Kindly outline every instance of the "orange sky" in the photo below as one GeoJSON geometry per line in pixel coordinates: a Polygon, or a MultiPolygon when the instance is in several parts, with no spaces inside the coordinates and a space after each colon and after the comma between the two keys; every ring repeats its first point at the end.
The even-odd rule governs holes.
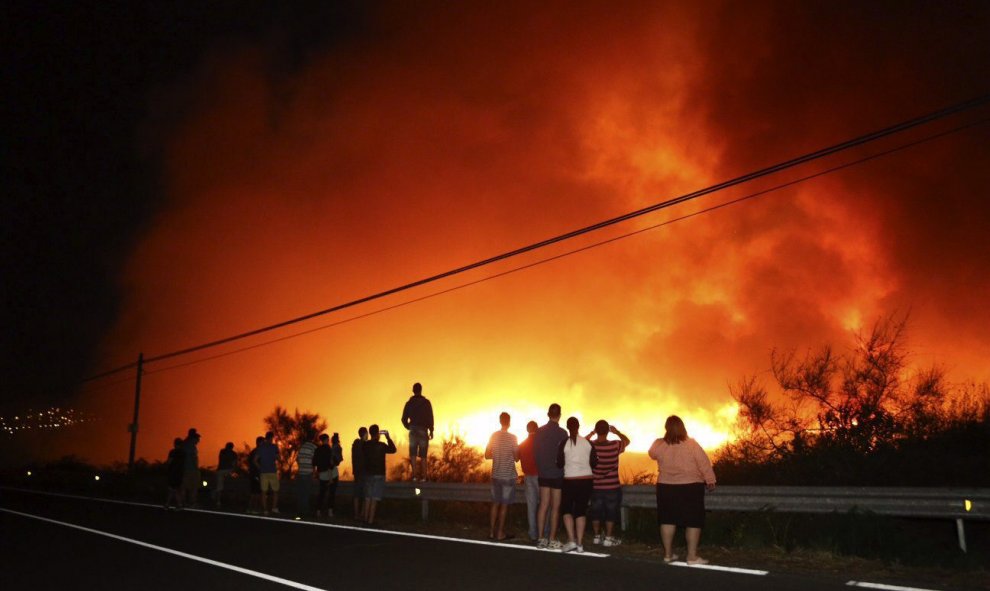
{"type": "MultiPolygon", "coordinates": [[[[978,94],[964,28],[910,13],[881,31],[860,15],[816,14],[762,4],[741,14],[715,3],[697,8],[543,10],[528,13],[376,14],[364,35],[317,53],[292,72],[280,70],[273,47],[220,43],[192,77],[155,97],[147,135],[162,151],[167,203],[133,253],[121,282],[127,294],[123,315],[105,347],[104,367],[162,353],[309,313],[611,217],[978,94]]],[[[885,313],[910,309],[916,363],[945,363],[954,379],[989,379],[985,308],[987,129],[980,129],[791,189],[518,273],[347,324],[191,366],[152,373],[211,353],[151,364],[144,381],[138,456],[162,458],[172,438],[194,425],[204,434],[200,458],[209,464],[224,441],[251,441],[274,404],[318,411],[349,441],[359,425],[375,422],[398,433],[401,409],[415,380],[434,403],[439,433],[462,432],[471,443],[484,444],[503,409],[512,413],[516,433],[557,401],[586,428],[602,417],[633,437],[633,450],[645,450],[673,412],[707,448],[726,439],[736,413],[727,386],[742,375],[766,371],[771,347],[847,346],[850,332],[885,313]]],[[[770,186],[794,174],[662,212],[570,243],[242,343],[257,343],[398,303],[770,186]]],[[[107,438],[82,444],[82,453],[104,460],[126,458],[132,383],[89,385],[79,404],[104,416],[107,438]]],[[[868,153],[860,151],[799,172],[868,153]]]]}

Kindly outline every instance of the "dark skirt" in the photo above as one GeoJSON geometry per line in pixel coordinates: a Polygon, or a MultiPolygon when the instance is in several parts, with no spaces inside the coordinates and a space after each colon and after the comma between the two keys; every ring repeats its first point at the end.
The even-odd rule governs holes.
{"type": "Polygon", "coordinates": [[[658,524],[697,528],[703,528],[705,520],[705,508],[704,504],[705,486],[704,482],[678,485],[670,484],[656,484],[657,516],[658,524]]]}

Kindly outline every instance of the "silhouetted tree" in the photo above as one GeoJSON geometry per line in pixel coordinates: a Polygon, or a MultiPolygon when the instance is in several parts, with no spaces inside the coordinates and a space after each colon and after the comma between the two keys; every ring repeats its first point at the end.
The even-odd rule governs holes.
{"type": "MultiPolygon", "coordinates": [[[[484,457],[482,452],[466,443],[459,435],[454,434],[442,439],[440,454],[431,453],[428,457],[429,476],[431,480],[442,482],[486,482],[490,477],[489,471],[483,468],[484,457]]],[[[392,467],[389,472],[389,478],[393,480],[405,480],[411,476],[408,458],[392,467]]]]}
{"type": "Polygon", "coordinates": [[[849,484],[946,484],[963,479],[972,484],[975,472],[985,482],[988,464],[985,452],[990,441],[990,398],[986,384],[954,390],[941,367],[925,368],[909,376],[905,343],[906,316],[890,316],[877,322],[870,331],[856,335],[856,345],[847,355],[836,355],[828,345],[798,358],[794,352],[771,352],[771,371],[780,395],[772,396],[766,384],[755,377],[745,377],[729,389],[741,408],[736,440],[719,451],[717,458],[721,471],[746,480],[758,475],[761,482],[818,483],[849,484]],[[956,473],[945,470],[947,464],[956,465],[956,473]]]}
{"type": "Polygon", "coordinates": [[[273,431],[279,450],[280,466],[280,477],[288,479],[296,470],[295,461],[301,442],[314,440],[316,436],[326,430],[328,423],[317,413],[301,412],[297,409],[291,414],[283,407],[276,405],[272,412],[263,418],[264,431],[273,431]]]}

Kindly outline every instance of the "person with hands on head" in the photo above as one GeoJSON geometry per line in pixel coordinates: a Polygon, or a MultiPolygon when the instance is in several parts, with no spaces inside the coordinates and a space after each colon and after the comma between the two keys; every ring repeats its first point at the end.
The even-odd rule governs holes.
{"type": "Polygon", "coordinates": [[[610,547],[620,545],[622,541],[613,535],[615,523],[620,520],[620,514],[622,499],[622,490],[619,478],[619,458],[631,441],[615,427],[604,420],[598,420],[595,429],[586,436],[594,448],[599,462],[594,469],[594,484],[589,512],[594,535],[593,543],[610,547]],[[619,439],[614,441],[607,438],[610,433],[616,435],[619,439]],[[604,533],[601,527],[601,521],[605,522],[604,533]]]}

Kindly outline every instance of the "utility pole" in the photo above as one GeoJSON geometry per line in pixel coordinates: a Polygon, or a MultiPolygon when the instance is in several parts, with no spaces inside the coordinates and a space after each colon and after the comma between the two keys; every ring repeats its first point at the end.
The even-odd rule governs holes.
{"type": "Polygon", "coordinates": [[[138,429],[139,408],[143,367],[143,351],[139,356],[137,363],[135,394],[133,421],[128,428],[131,434],[128,468],[129,473],[133,471],[135,457],[136,441],[138,429]]]}

